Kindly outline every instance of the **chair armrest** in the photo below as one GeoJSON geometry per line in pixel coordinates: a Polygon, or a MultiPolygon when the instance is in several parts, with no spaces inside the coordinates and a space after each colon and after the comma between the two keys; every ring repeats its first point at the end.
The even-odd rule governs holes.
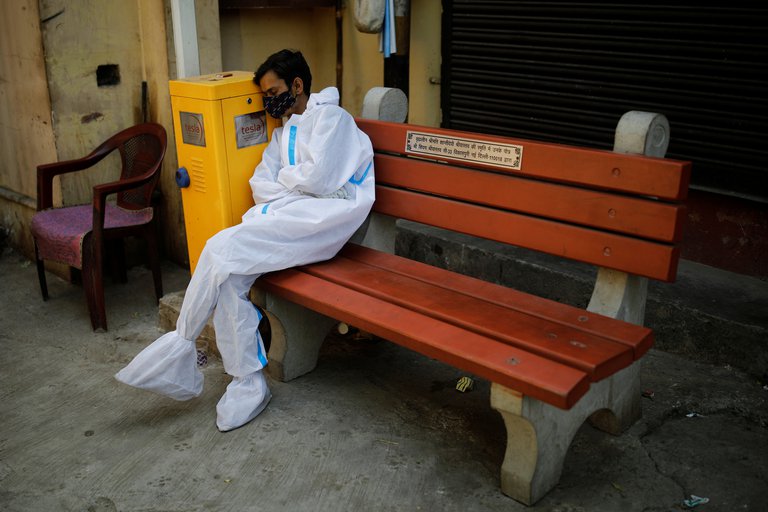
{"type": "Polygon", "coordinates": [[[112,148],[104,148],[101,146],[83,158],[45,164],[37,166],[37,211],[53,207],[52,181],[55,176],[78,171],[86,169],[96,164],[110,152],[112,148]]]}
{"type": "Polygon", "coordinates": [[[103,206],[107,196],[116,193],[140,187],[144,185],[156,177],[155,169],[154,168],[143,175],[117,181],[95,185],[93,188],[93,195],[94,207],[97,207],[99,204],[103,206]]]}
{"type": "Polygon", "coordinates": [[[142,186],[153,179],[157,177],[156,170],[159,164],[143,175],[123,180],[96,185],[93,188],[93,219],[92,230],[95,245],[101,243],[103,231],[106,205],[106,198],[110,195],[142,186]]]}

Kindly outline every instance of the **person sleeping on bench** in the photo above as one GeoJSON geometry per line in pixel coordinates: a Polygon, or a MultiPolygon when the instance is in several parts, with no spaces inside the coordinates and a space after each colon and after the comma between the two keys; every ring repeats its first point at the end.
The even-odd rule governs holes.
{"type": "Polygon", "coordinates": [[[222,432],[235,429],[254,419],[268,405],[271,395],[262,371],[267,364],[266,349],[258,328],[263,314],[249,301],[248,292],[255,280],[264,273],[325,260],[332,258],[364,222],[374,202],[373,150],[369,137],[358,129],[352,116],[340,107],[338,90],[333,86],[311,95],[311,71],[302,54],[297,51],[283,50],[270,56],[256,71],[254,80],[265,94],[264,107],[271,116],[283,119],[283,126],[276,129],[250,181],[255,205],[243,215],[241,223],[221,231],[207,241],[187,289],[175,330],[160,337],[141,352],[115,376],[120,382],[179,400],[187,400],[200,395],[203,388],[203,373],[197,368],[195,342],[212,312],[217,343],[225,370],[233,378],[217,405],[217,426],[222,432]]]}

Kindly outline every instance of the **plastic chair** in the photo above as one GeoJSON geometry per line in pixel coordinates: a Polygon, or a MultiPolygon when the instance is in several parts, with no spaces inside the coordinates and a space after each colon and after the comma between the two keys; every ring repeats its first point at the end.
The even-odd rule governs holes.
{"type": "Polygon", "coordinates": [[[43,300],[49,299],[43,260],[57,261],[81,270],[83,286],[93,329],[107,329],[102,276],[105,246],[108,241],[120,250],[121,278],[126,281],[122,240],[126,236],[138,236],[146,240],[157,300],[162,296],[162,285],[156,223],[157,216],[152,203],[152,197],[160,172],[167,145],[166,131],[160,124],[144,123],[124,130],[112,136],[84,158],[37,166],[38,211],[34,215],[31,223],[39,281],[43,300]],[[94,186],[92,204],[53,208],[52,185],[54,176],[90,168],[115,150],[119,150],[123,169],[118,181],[94,186]],[[107,196],[117,194],[117,203],[106,203],[107,196]]]}

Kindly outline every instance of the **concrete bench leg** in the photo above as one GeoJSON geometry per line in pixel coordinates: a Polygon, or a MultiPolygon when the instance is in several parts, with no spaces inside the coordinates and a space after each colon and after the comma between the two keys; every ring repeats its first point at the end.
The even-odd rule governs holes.
{"type": "Polygon", "coordinates": [[[251,293],[251,300],[265,310],[269,319],[272,331],[271,346],[268,355],[269,363],[266,371],[274,378],[280,381],[288,381],[307,373],[315,368],[322,343],[337,321],[274,295],[252,288],[251,293]]]}
{"type": "Polygon", "coordinates": [[[585,420],[591,416],[596,419],[596,426],[617,433],[632,424],[640,415],[640,392],[639,377],[640,361],[593,385],[588,393],[571,409],[566,411],[534,399],[495,383],[491,387],[491,406],[502,415],[507,429],[507,446],[501,470],[501,490],[507,495],[527,505],[533,505],[558,483],[567,451],[575,435],[585,420]]]}

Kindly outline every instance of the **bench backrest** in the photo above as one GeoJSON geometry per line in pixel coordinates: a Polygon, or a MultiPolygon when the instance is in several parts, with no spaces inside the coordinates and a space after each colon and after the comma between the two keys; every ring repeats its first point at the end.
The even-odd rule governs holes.
{"type": "Polygon", "coordinates": [[[376,200],[374,211],[384,214],[664,281],[675,280],[685,207],[691,163],[621,153],[389,122],[358,119],[357,124],[371,138],[375,152],[376,200]]]}

